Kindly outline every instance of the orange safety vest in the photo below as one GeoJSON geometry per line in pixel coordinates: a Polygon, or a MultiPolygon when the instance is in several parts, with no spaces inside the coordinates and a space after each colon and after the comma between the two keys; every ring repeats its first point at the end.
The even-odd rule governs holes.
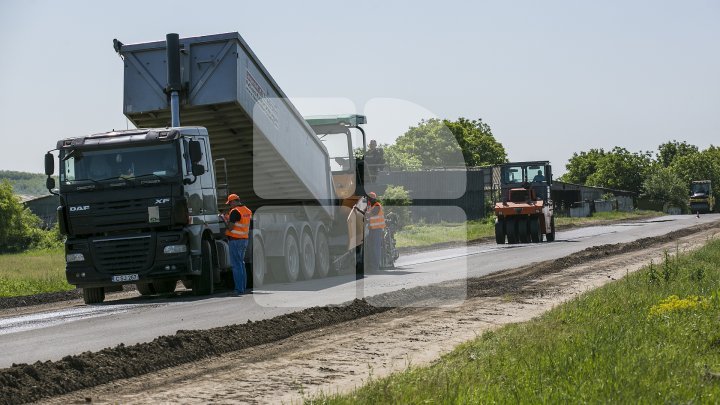
{"type": "Polygon", "coordinates": [[[228,221],[230,216],[233,211],[237,211],[240,216],[240,221],[236,222],[230,222],[226,230],[225,235],[231,238],[236,239],[248,239],[250,230],[250,224],[252,216],[251,210],[245,206],[237,206],[232,209],[227,215],[228,221]]]}
{"type": "Polygon", "coordinates": [[[369,229],[385,229],[385,223],[384,212],[382,206],[378,201],[370,208],[371,212],[377,207],[378,209],[376,214],[369,217],[369,229]]]}

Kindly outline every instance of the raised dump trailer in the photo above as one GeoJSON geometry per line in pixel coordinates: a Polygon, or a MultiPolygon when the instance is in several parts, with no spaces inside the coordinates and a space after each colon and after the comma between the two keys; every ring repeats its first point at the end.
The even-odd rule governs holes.
{"type": "MultiPolygon", "coordinates": [[[[68,282],[83,288],[86,303],[103,302],[105,289],[134,282],[142,294],[171,292],[179,279],[198,294],[211,294],[216,284],[230,278],[229,248],[223,237],[226,226],[220,217],[228,193],[237,194],[255,213],[248,257],[253,261],[253,285],[262,285],[270,267],[275,278],[290,280],[327,276],[334,254],[354,253],[363,236],[348,234],[355,227],[347,225],[360,214],[336,215],[338,208],[327,149],[291,103],[237,32],[182,39],[171,33],[165,41],[128,45],[115,41],[115,49],[124,60],[124,114],[140,129],[104,133],[58,141],[60,162],[61,228],[68,236],[66,244],[68,282]],[[346,237],[328,240],[332,230],[343,229],[346,237]]],[[[46,157],[46,173],[51,174],[55,168],[50,153],[46,157]]]]}
{"type": "MultiPolygon", "coordinates": [[[[241,196],[251,208],[270,203],[287,204],[296,201],[306,201],[324,208],[327,214],[331,214],[329,205],[318,202],[334,199],[327,151],[308,125],[238,33],[230,33],[180,39],[180,57],[182,92],[180,108],[182,126],[201,126],[208,130],[214,160],[225,159],[228,178],[223,180],[225,165],[218,172],[219,181],[227,184],[228,190],[241,196]]],[[[124,97],[123,110],[128,119],[139,128],[165,127],[171,125],[171,111],[168,96],[165,90],[167,73],[166,41],[120,46],[119,52],[124,61],[124,97]]]]}

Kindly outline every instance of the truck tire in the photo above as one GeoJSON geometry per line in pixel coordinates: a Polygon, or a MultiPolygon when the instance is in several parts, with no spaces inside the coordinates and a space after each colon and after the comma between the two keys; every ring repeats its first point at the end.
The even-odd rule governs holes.
{"type": "Polygon", "coordinates": [[[252,266],[253,288],[255,288],[263,286],[265,279],[266,271],[267,267],[263,244],[259,238],[255,238],[253,241],[252,258],[252,266]]]}
{"type": "Polygon", "coordinates": [[[523,218],[518,218],[517,225],[518,234],[518,238],[520,243],[529,243],[530,239],[528,229],[528,218],[522,217],[523,218]]]}
{"type": "Polygon", "coordinates": [[[542,241],[542,234],[540,231],[540,222],[538,217],[531,217],[529,220],[529,226],[530,238],[532,243],[538,243],[542,241]]]}
{"type": "Polygon", "coordinates": [[[316,262],[315,277],[318,278],[324,278],[328,275],[330,267],[330,258],[328,241],[327,236],[323,230],[320,230],[318,233],[316,243],[316,251],[315,264],[316,262]]]}
{"type": "Polygon", "coordinates": [[[517,227],[517,223],[516,218],[507,218],[505,221],[505,226],[508,244],[515,244],[518,242],[517,227]]]}
{"type": "Polygon", "coordinates": [[[166,279],[162,280],[156,280],[152,282],[152,286],[157,294],[167,294],[174,293],[177,284],[177,280],[171,279],[166,279]]]}
{"type": "Polygon", "coordinates": [[[94,304],[103,303],[105,296],[105,292],[103,287],[94,287],[90,288],[84,287],[83,290],[83,295],[84,303],[89,305],[90,304],[94,304]]]}
{"type": "Polygon", "coordinates": [[[546,234],[546,238],[547,242],[551,242],[555,241],[555,224],[554,217],[555,216],[551,217],[551,229],[550,233],[546,234]]]}
{"type": "Polygon", "coordinates": [[[214,291],[214,274],[212,252],[211,246],[209,241],[203,239],[201,247],[201,258],[202,268],[200,276],[195,276],[193,280],[193,294],[198,296],[203,295],[211,295],[214,291]]]}
{"type": "Polygon", "coordinates": [[[308,232],[303,232],[301,237],[300,254],[300,262],[301,272],[300,274],[301,278],[305,280],[312,279],[315,271],[316,264],[315,259],[316,255],[312,235],[308,232]]]}
{"type": "Polygon", "coordinates": [[[282,281],[290,282],[294,282],[298,279],[300,272],[300,251],[296,237],[292,234],[288,234],[285,240],[285,247],[284,254],[280,261],[281,267],[278,275],[282,281]]]}
{"type": "Polygon", "coordinates": [[[503,219],[498,219],[495,224],[495,233],[496,243],[501,245],[505,244],[506,235],[505,230],[505,220],[503,219]]]}

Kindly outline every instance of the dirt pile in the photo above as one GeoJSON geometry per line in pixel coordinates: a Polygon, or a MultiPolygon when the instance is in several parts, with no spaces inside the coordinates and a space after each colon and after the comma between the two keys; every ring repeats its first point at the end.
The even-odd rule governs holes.
{"type": "MultiPolygon", "coordinates": [[[[383,312],[393,308],[430,303],[434,300],[456,299],[458,282],[451,282],[399,291],[350,302],[340,306],[316,307],[266,320],[205,330],[179,331],[174,335],[160,337],[151,342],[128,346],[121,345],[94,353],[88,352],[74,356],[68,356],[59,361],[17,365],[0,371],[0,403],[24,403],[99,385],[116,380],[142,375],[162,369],[254,346],[284,339],[299,333],[329,326],[383,312]]],[[[717,227],[715,223],[676,231],[662,236],[642,239],[634,242],[593,247],[564,258],[535,264],[467,281],[467,297],[502,296],[508,294],[534,294],[532,283],[540,276],[558,272],[563,269],[611,255],[640,250],[698,232],[717,227]]]]}

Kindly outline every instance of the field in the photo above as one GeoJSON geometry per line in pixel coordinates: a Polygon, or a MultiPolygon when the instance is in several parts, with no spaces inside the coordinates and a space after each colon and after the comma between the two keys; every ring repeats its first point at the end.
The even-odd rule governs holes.
{"type": "Polygon", "coordinates": [[[29,295],[47,292],[70,290],[76,288],[66,282],[64,271],[65,267],[63,250],[38,250],[17,254],[0,254],[0,297],[5,297],[29,295]]]}
{"type": "Polygon", "coordinates": [[[720,310],[720,241],[712,240],[703,248],[691,254],[665,253],[664,259],[622,279],[580,296],[529,322],[504,327],[460,346],[428,367],[416,368],[375,381],[347,396],[326,397],[316,401],[322,403],[658,403],[717,403],[720,399],[720,333],[716,328],[720,310]]]}

